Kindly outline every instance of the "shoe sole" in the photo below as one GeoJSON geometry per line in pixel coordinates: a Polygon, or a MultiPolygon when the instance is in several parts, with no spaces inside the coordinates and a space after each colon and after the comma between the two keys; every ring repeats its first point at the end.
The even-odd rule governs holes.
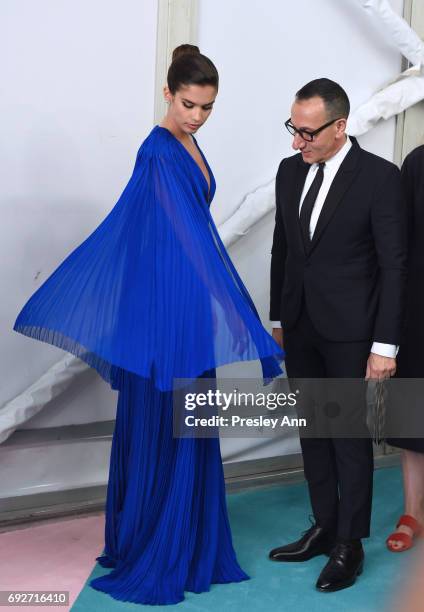
{"type": "Polygon", "coordinates": [[[313,558],[321,555],[325,555],[329,557],[332,549],[327,550],[329,551],[325,551],[309,555],[308,556],[301,559],[295,558],[277,558],[269,556],[270,561],[281,562],[302,562],[307,561],[313,558]]]}

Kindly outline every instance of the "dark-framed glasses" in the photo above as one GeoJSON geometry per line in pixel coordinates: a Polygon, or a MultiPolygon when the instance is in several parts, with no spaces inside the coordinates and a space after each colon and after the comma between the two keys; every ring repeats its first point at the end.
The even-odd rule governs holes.
{"type": "Polygon", "coordinates": [[[328,122],[316,129],[312,131],[304,129],[299,129],[294,126],[291,121],[290,117],[284,124],[284,125],[289,132],[293,136],[297,134],[305,141],[312,142],[315,136],[328,127],[337,121],[342,118],[337,118],[332,120],[328,122]]]}

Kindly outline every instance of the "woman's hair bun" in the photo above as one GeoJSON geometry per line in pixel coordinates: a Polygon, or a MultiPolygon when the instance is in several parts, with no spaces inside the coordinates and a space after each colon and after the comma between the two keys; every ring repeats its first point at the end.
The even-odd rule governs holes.
{"type": "Polygon", "coordinates": [[[170,91],[173,95],[182,87],[193,85],[205,86],[209,85],[213,87],[218,91],[219,77],[217,70],[212,61],[207,57],[202,54],[197,46],[189,44],[182,44],[173,51],[172,61],[167,74],[167,84],[170,91]]]}
{"type": "Polygon", "coordinates": [[[172,55],[172,61],[173,61],[183,55],[189,54],[192,55],[200,54],[200,50],[198,46],[189,44],[182,44],[175,48],[172,55]]]}

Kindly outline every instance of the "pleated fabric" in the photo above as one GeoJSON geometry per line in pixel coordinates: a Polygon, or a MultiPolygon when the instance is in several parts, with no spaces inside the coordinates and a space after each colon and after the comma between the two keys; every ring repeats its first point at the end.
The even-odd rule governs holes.
{"type": "Polygon", "coordinates": [[[120,393],[111,453],[106,509],[105,550],[98,562],[112,572],[91,582],[91,586],[120,600],[146,604],[171,604],[183,600],[185,591],[201,592],[209,590],[211,584],[242,581],[248,578],[236,561],[227,514],[219,439],[173,438],[173,388],[203,376],[214,376],[216,367],[237,361],[260,360],[266,381],[281,373],[282,351],[262,326],[255,308],[222,243],[208,208],[215,191],[214,175],[201,152],[211,179],[210,192],[204,175],[184,146],[166,129],[156,126],[139,149],[133,174],[116,205],[92,234],[60,265],[23,307],[13,327],[16,331],[67,350],[85,361],[120,393]]]}
{"type": "Polygon", "coordinates": [[[196,378],[204,372],[234,361],[261,360],[265,379],[269,379],[281,372],[277,360],[282,358],[281,350],[261,325],[257,312],[221,241],[208,207],[216,188],[210,168],[211,190],[209,197],[206,179],[195,161],[185,148],[167,129],[156,126],[139,149],[132,177],[114,208],[93,233],[66,259],[29,300],[17,318],[14,330],[55,345],[76,355],[98,371],[115,388],[119,388],[122,372],[127,371],[152,380],[161,391],[172,390],[176,379],[196,378]]]}
{"type": "Polygon", "coordinates": [[[208,591],[212,583],[236,582],[249,579],[236,561],[226,509],[224,479],[218,439],[173,438],[172,393],[158,391],[150,381],[129,373],[124,375],[124,383],[119,395],[116,423],[112,446],[106,510],[106,541],[104,555],[97,559],[102,566],[115,568],[110,573],[91,581],[91,586],[110,595],[119,600],[147,604],[174,604],[184,599],[184,591],[200,592],[208,591]]]}

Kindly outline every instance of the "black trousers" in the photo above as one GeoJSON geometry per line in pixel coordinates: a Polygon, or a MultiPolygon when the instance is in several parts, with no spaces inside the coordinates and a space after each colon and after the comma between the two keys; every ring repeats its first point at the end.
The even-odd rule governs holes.
{"type": "MultiPolygon", "coordinates": [[[[359,539],[369,536],[372,498],[373,468],[373,452],[371,439],[367,437],[356,438],[330,437],[321,438],[304,437],[300,437],[304,465],[304,470],[309,489],[311,504],[316,523],[322,527],[334,530],[339,538],[348,539],[359,539]]],[[[297,325],[290,330],[284,331],[284,342],[286,371],[289,378],[353,378],[362,379],[365,375],[367,362],[372,342],[332,342],[321,337],[314,327],[304,304],[297,325]]],[[[363,392],[355,396],[359,413],[366,415],[366,388],[364,383],[363,392]]]]}

